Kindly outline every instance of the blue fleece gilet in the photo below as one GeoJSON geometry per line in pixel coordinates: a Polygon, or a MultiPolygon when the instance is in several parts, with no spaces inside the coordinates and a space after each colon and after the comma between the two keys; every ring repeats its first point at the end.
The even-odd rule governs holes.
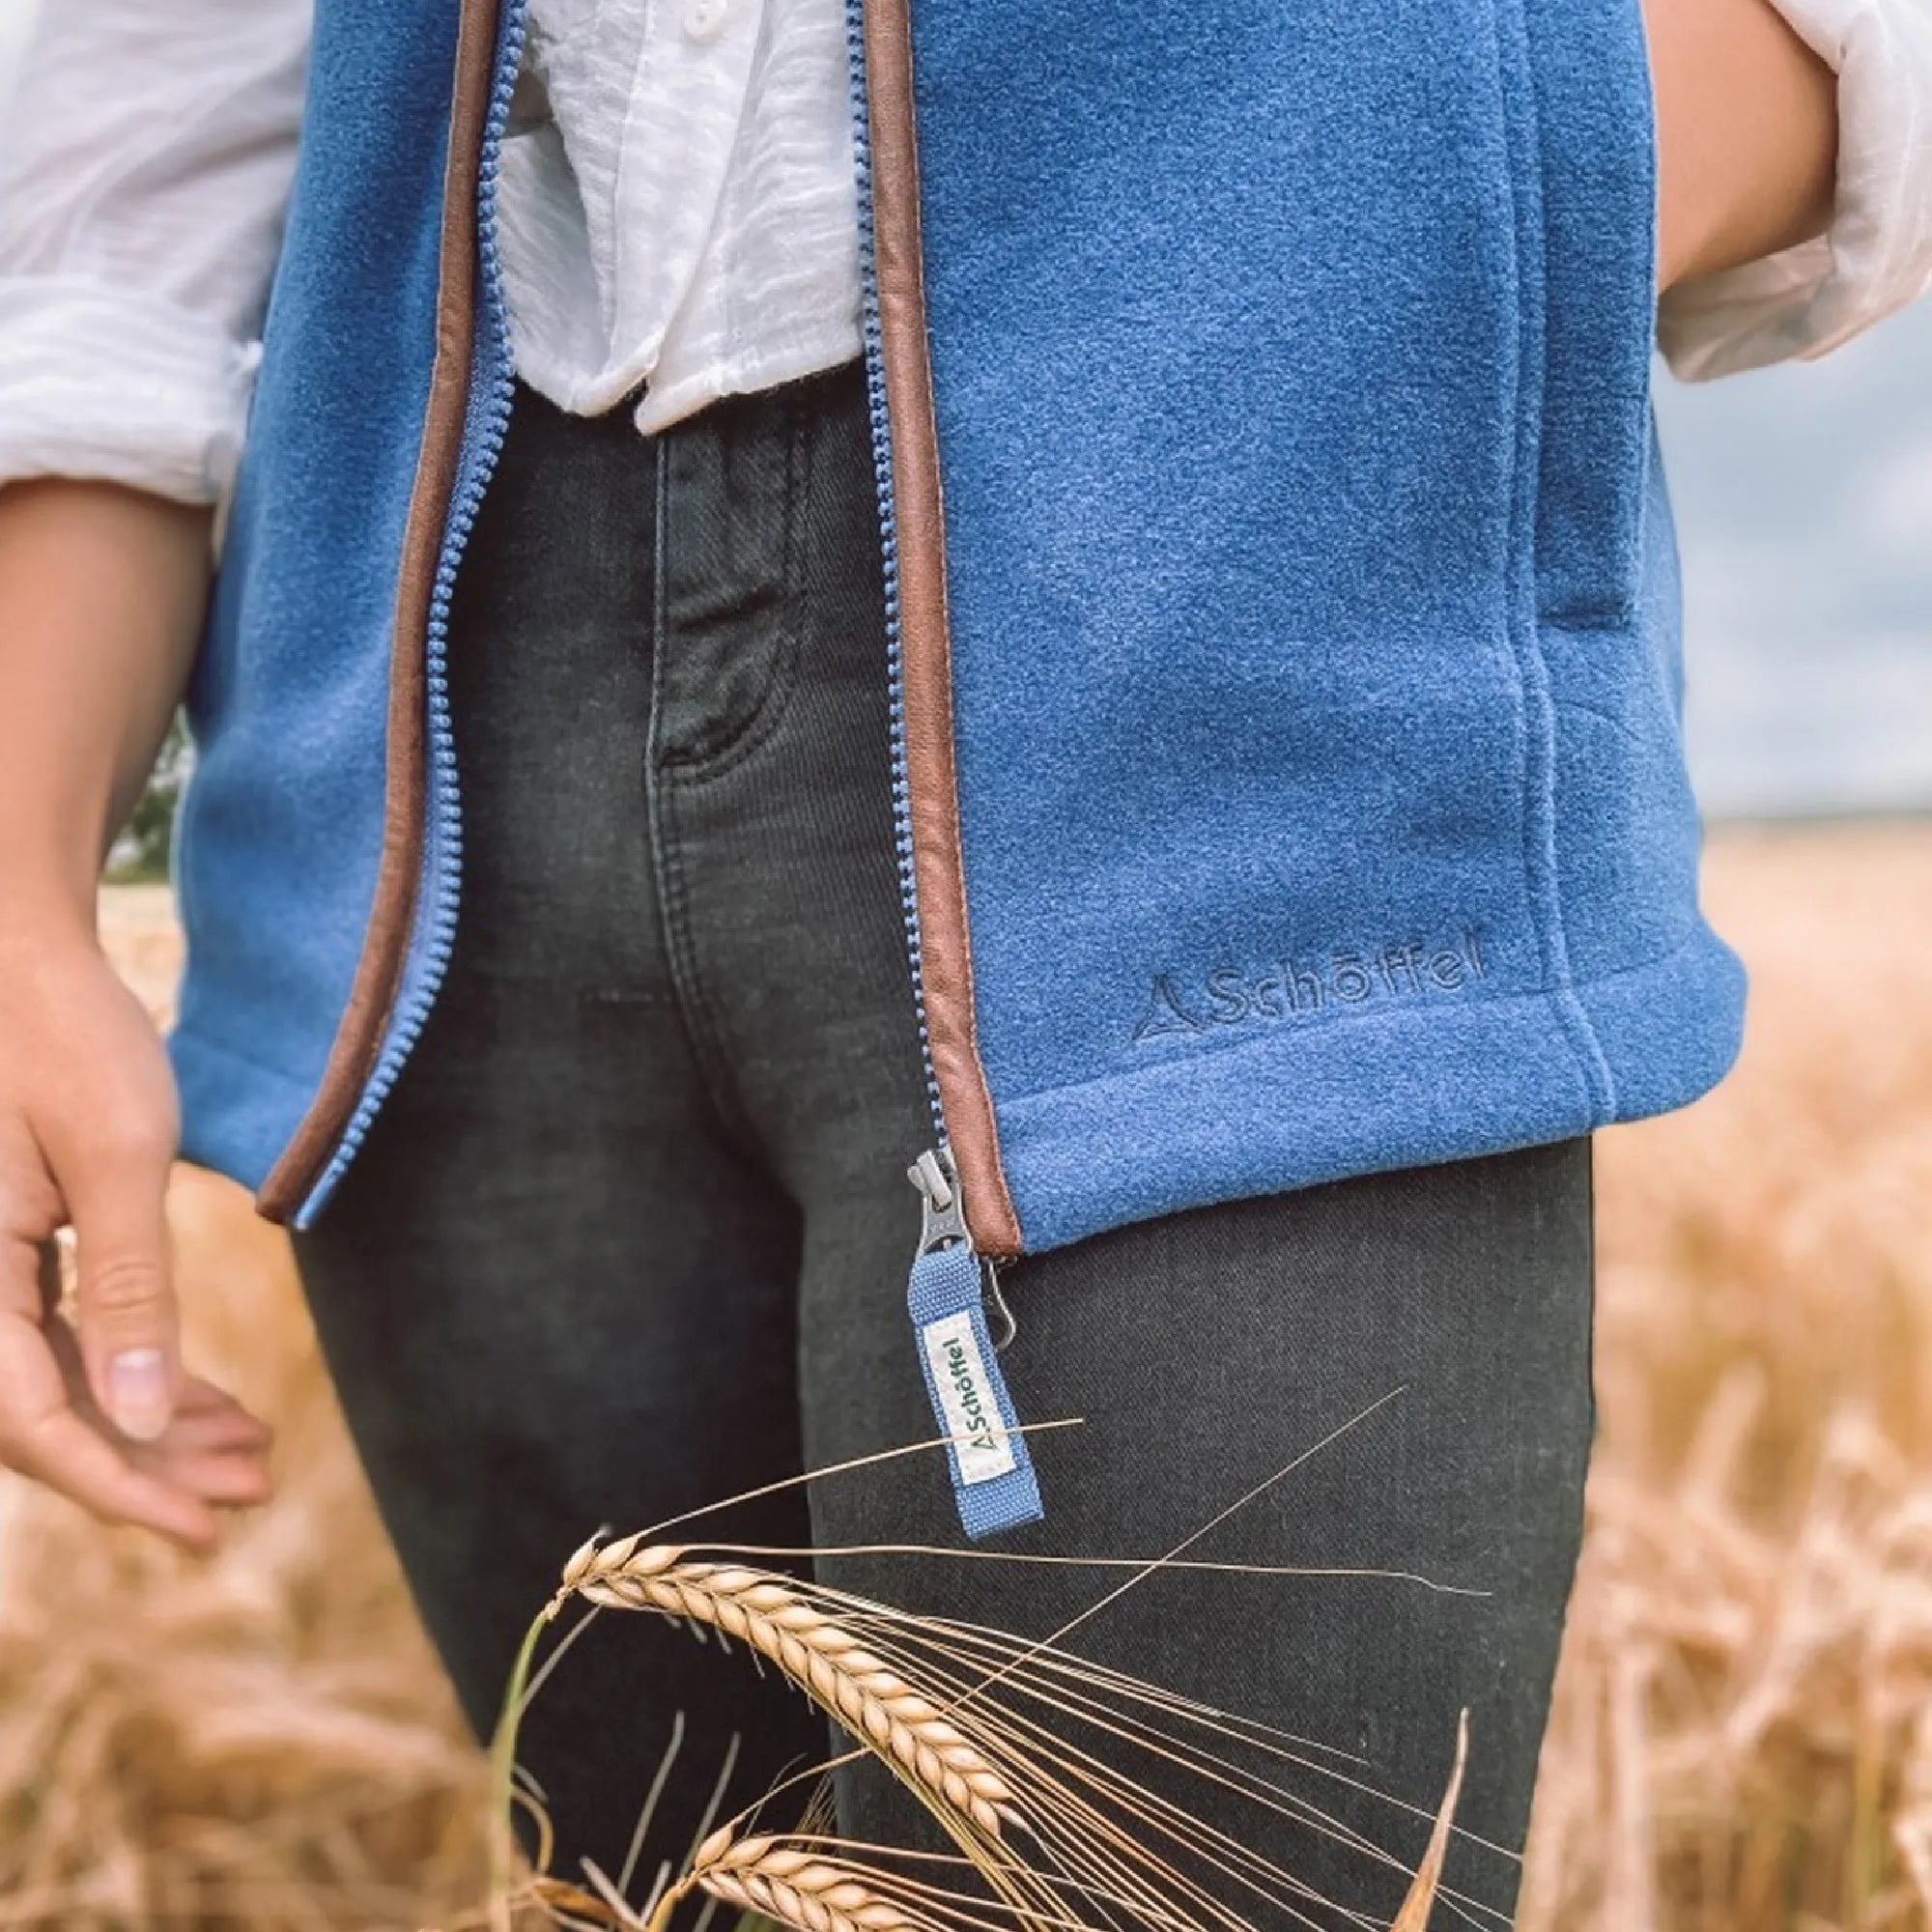
{"type": "MultiPolygon", "coordinates": [[[[1743,976],[1696,909],[1697,822],[1681,757],[1677,561],[1650,421],[1654,150],[1637,0],[1314,0],[1275,8],[1174,0],[1122,9],[1013,0],[916,0],[912,16],[930,352],[946,512],[960,828],[981,1056],[1012,1203],[1030,1250],[1192,1205],[1542,1142],[1684,1103],[1720,1077],[1738,1045],[1743,976]]],[[[201,758],[185,818],[181,878],[192,953],[175,1051],[190,1155],[259,1182],[308,1105],[344,1007],[375,885],[393,582],[434,350],[437,210],[449,96],[454,0],[321,1],[308,127],[215,615],[194,699],[201,758]]],[[[431,842],[423,906],[454,902],[453,835],[431,842]]],[[[420,910],[413,1007],[434,996],[432,918],[420,910]]],[[[478,384],[501,380],[499,317],[483,330],[478,384]]],[[[437,806],[457,811],[457,773],[433,769],[437,806]]],[[[392,1022],[387,1078],[407,1056],[408,1025],[392,1022]]]]}

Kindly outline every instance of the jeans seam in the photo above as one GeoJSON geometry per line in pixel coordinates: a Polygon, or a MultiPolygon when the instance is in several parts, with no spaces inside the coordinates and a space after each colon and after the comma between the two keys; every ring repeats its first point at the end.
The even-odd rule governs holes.
{"type": "Polygon", "coordinates": [[[673,993],[700,1083],[721,1124],[747,1153],[762,1164],[766,1153],[740,1095],[704,986],[691,933],[686,886],[679,856],[673,782],[661,781],[661,736],[668,634],[668,506],[670,488],[668,438],[656,439],[657,490],[654,516],[650,700],[641,776],[645,796],[647,833],[658,888],[659,910],[673,993]]]}

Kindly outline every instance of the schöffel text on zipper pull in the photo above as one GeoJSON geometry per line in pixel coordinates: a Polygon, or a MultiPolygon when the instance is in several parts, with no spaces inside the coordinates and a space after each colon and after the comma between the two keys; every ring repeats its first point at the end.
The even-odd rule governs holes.
{"type": "Polygon", "coordinates": [[[908,1306],[918,1338],[922,1369],[940,1432],[948,1438],[952,1484],[963,1528],[974,1541],[1044,1517],[1032,1461],[1000,1369],[984,1313],[982,1264],[967,1234],[956,1173],[948,1149],[922,1154],[907,1174],[923,1198],[923,1217],[920,1243],[908,1285],[908,1306]]]}

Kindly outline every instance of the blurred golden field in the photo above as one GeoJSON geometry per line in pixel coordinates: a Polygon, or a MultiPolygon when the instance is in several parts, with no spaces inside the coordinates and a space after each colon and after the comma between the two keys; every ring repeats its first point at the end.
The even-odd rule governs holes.
{"type": "MultiPolygon", "coordinates": [[[[1602,1444],[1520,1921],[1533,1932],[1896,1932],[1932,1924],[1932,827],[1868,827],[1724,835],[1711,852],[1708,901],[1753,969],[1755,992],[1745,1065],[1719,1094],[1681,1117],[1604,1136],[1600,1145],[1602,1444]]],[[[0,1487],[0,1928],[245,1927],[309,1932],[449,1923],[477,1899],[482,1861],[483,1781],[388,1559],[320,1371],[281,1243],[225,1184],[183,1171],[173,1206],[193,1357],[277,1424],[281,1495],[207,1565],[92,1529],[48,1497],[0,1487]]],[[[165,895],[131,888],[109,895],[102,917],[116,957],[159,1010],[176,960],[165,895]]]]}

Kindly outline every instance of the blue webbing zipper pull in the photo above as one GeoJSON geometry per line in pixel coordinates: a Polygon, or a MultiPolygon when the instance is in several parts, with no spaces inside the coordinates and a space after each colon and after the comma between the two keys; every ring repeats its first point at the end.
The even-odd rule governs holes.
{"type": "Polygon", "coordinates": [[[984,1311],[984,1264],[970,1242],[956,1171],[949,1149],[925,1151],[907,1172],[923,1202],[923,1228],[908,1286],[908,1307],[917,1334],[922,1368],[940,1433],[947,1436],[952,1483],[961,1522],[968,1536],[976,1540],[1044,1517],[1043,1507],[1028,1448],[1000,1369],[984,1311]]]}

